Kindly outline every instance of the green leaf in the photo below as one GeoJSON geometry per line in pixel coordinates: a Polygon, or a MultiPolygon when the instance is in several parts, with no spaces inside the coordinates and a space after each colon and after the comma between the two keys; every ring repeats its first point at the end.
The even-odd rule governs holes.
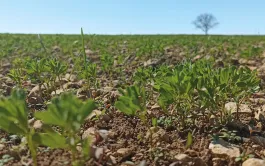
{"type": "Polygon", "coordinates": [[[47,146],[53,148],[66,148],[69,146],[66,144],[66,140],[65,137],[62,136],[55,132],[51,132],[47,133],[35,133],[32,137],[33,141],[41,145],[47,146]]]}
{"type": "Polygon", "coordinates": [[[192,144],[193,141],[192,134],[189,132],[187,137],[186,148],[189,148],[192,144]]]}

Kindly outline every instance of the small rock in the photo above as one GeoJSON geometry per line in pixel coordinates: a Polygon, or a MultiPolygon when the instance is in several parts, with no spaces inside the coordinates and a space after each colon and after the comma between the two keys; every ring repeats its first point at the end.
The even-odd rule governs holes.
{"type": "Polygon", "coordinates": [[[91,146],[91,153],[92,157],[93,157],[98,160],[99,159],[101,158],[104,153],[104,148],[99,147],[101,148],[97,147],[93,146],[92,148],[91,146]]]}
{"type": "Polygon", "coordinates": [[[63,89],[68,89],[72,88],[76,89],[80,88],[80,85],[78,83],[74,82],[68,82],[63,85],[63,89]]]}
{"type": "Polygon", "coordinates": [[[107,93],[112,91],[113,89],[113,87],[104,87],[103,90],[104,93],[107,93]]]}
{"type": "Polygon", "coordinates": [[[32,118],[28,120],[28,124],[31,125],[34,123],[35,119],[36,118],[32,118]]]}
{"type": "Polygon", "coordinates": [[[144,62],[144,67],[153,66],[153,67],[162,63],[165,59],[149,59],[148,61],[144,62]]]}
{"type": "Polygon", "coordinates": [[[101,115],[102,112],[98,110],[93,110],[88,116],[86,119],[86,120],[90,120],[93,119],[93,118],[98,116],[101,115]]]}
{"type": "MultiPolygon", "coordinates": [[[[226,110],[231,110],[231,113],[236,113],[237,111],[237,107],[235,102],[228,102],[230,103],[226,103],[225,106],[226,110]]],[[[249,107],[248,105],[244,104],[240,104],[239,109],[239,113],[243,113],[250,114],[252,113],[252,111],[249,107]]]]}
{"type": "Polygon", "coordinates": [[[67,73],[65,76],[66,79],[72,82],[78,81],[77,80],[77,76],[72,74],[67,73]]]}
{"type": "Polygon", "coordinates": [[[241,64],[247,64],[248,60],[247,62],[247,59],[245,59],[241,58],[241,60],[240,58],[238,62],[241,64]]]}
{"type": "Polygon", "coordinates": [[[261,146],[257,145],[252,145],[252,148],[259,148],[261,146]]]}
{"type": "Polygon", "coordinates": [[[101,138],[106,141],[108,139],[109,135],[110,132],[107,130],[105,130],[101,129],[103,130],[98,130],[98,133],[101,138]]]}
{"type": "Polygon", "coordinates": [[[52,96],[58,95],[64,92],[64,90],[62,89],[58,89],[56,90],[51,93],[51,97],[52,96]]]}
{"type": "Polygon", "coordinates": [[[116,165],[117,165],[117,162],[115,157],[111,155],[109,157],[111,164],[116,165]]]}
{"type": "Polygon", "coordinates": [[[247,65],[254,66],[256,66],[257,62],[254,60],[248,60],[247,63],[247,65]]]}
{"type": "Polygon", "coordinates": [[[152,106],[151,109],[152,110],[159,109],[161,107],[157,104],[156,104],[152,106]]]}
{"type": "Polygon", "coordinates": [[[58,46],[54,46],[53,48],[52,46],[52,51],[55,52],[60,52],[61,50],[62,49],[58,46]]]}
{"type": "Polygon", "coordinates": [[[265,165],[265,161],[261,159],[254,158],[251,158],[247,159],[247,160],[243,162],[242,166],[264,166],[265,165]]]}
{"type": "Polygon", "coordinates": [[[125,160],[133,154],[133,151],[131,149],[127,148],[120,148],[119,150],[118,148],[116,155],[117,153],[117,155],[122,157],[120,161],[127,161],[125,160]]]}
{"type": "Polygon", "coordinates": [[[221,139],[218,140],[218,141],[214,143],[210,143],[209,148],[216,157],[222,157],[227,156],[231,158],[235,158],[239,156],[240,156],[240,149],[236,147],[235,147],[231,144],[230,144],[227,142],[221,139]]]}
{"type": "Polygon", "coordinates": [[[0,151],[4,149],[5,147],[5,145],[4,144],[0,144],[0,151]]]}
{"type": "Polygon", "coordinates": [[[117,80],[113,80],[112,83],[114,88],[117,88],[119,86],[119,82],[121,81],[117,80]]]}
{"type": "Polygon", "coordinates": [[[165,130],[159,127],[151,127],[151,131],[149,129],[147,132],[145,138],[148,139],[151,137],[151,133],[150,132],[152,132],[152,141],[155,143],[162,142],[160,141],[170,142],[170,138],[168,134],[167,134],[165,130]]]}
{"type": "Polygon", "coordinates": [[[85,138],[91,137],[92,139],[93,144],[95,141],[96,143],[97,138],[96,140],[96,129],[93,127],[88,128],[85,132],[84,130],[84,133],[82,135],[82,139],[87,139],[85,138]]]}
{"type": "Polygon", "coordinates": [[[87,98],[87,96],[85,95],[77,95],[77,98],[81,100],[86,100],[87,98]]]}
{"type": "Polygon", "coordinates": [[[131,161],[127,161],[125,162],[124,162],[120,165],[123,166],[135,166],[135,163],[131,161]]]}
{"type": "Polygon", "coordinates": [[[124,156],[130,154],[132,152],[131,149],[127,148],[121,148],[117,150],[117,153],[120,155],[124,156]]]}
{"type": "Polygon", "coordinates": [[[174,157],[174,158],[180,161],[184,162],[188,162],[192,160],[193,159],[186,154],[179,154],[174,157]]]}
{"type": "Polygon", "coordinates": [[[86,49],[85,52],[87,56],[94,55],[94,52],[92,50],[88,49],[86,49]]]}
{"type": "Polygon", "coordinates": [[[146,161],[144,160],[140,162],[138,166],[146,166],[146,161]]]}
{"type": "Polygon", "coordinates": [[[33,128],[36,129],[41,129],[43,125],[44,124],[40,121],[42,120],[36,120],[33,125],[33,128]]]}

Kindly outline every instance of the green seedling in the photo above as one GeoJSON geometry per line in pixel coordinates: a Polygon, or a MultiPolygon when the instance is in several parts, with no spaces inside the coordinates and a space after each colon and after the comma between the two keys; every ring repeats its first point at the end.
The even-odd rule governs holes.
{"type": "Polygon", "coordinates": [[[241,141],[241,137],[239,136],[237,136],[237,131],[230,131],[226,129],[222,129],[220,133],[219,138],[223,138],[223,139],[228,141],[231,142],[236,142],[241,141]]]}
{"type": "Polygon", "coordinates": [[[81,78],[86,80],[86,87],[89,93],[89,96],[92,96],[90,89],[93,87],[95,89],[99,88],[98,87],[99,81],[98,83],[97,76],[97,65],[93,63],[90,63],[90,64],[80,72],[80,76],[81,78]]]}
{"type": "Polygon", "coordinates": [[[240,156],[235,158],[235,161],[238,162],[243,162],[250,158],[254,158],[256,156],[252,154],[247,154],[246,151],[243,151],[240,155],[240,156]]]}
{"type": "Polygon", "coordinates": [[[13,160],[15,158],[10,156],[11,155],[6,154],[5,155],[4,154],[0,160],[0,166],[3,166],[8,163],[8,162],[13,160]]]}
{"type": "Polygon", "coordinates": [[[43,94],[41,88],[46,81],[49,80],[50,76],[49,70],[47,66],[47,59],[34,60],[32,59],[27,61],[26,62],[26,72],[29,78],[34,82],[38,83],[39,87],[39,94],[42,98],[43,94]]]}
{"type": "Polygon", "coordinates": [[[25,78],[24,74],[25,75],[23,68],[22,70],[22,68],[19,68],[15,69],[11,69],[9,72],[8,76],[17,84],[19,88],[22,88],[22,83],[25,78]]]}
{"type": "Polygon", "coordinates": [[[54,145],[52,140],[50,138],[50,134],[47,130],[46,133],[36,134],[34,139],[39,141],[43,145],[57,148],[58,147],[70,149],[72,153],[72,165],[80,165],[84,161],[77,161],[77,155],[78,153],[76,148],[79,143],[83,148],[83,152],[84,158],[88,158],[90,148],[89,147],[90,143],[89,139],[82,140],[76,135],[79,131],[82,125],[87,117],[96,107],[96,106],[93,100],[89,100],[84,103],[78,99],[70,93],[66,93],[58,97],[52,99],[52,104],[48,105],[48,110],[43,112],[36,112],[35,117],[43,121],[47,125],[55,125],[59,127],[62,132],[62,138],[61,136],[57,138],[58,142],[60,139],[61,143],[60,144],[54,145]]]}
{"type": "Polygon", "coordinates": [[[115,102],[115,107],[119,110],[127,115],[132,116],[137,116],[144,121],[146,121],[146,108],[145,104],[146,104],[145,96],[145,92],[144,88],[140,88],[136,86],[129,86],[131,87],[127,87],[125,91],[119,89],[119,92],[123,95],[119,97],[118,101],[115,102]]]}
{"type": "Polygon", "coordinates": [[[1,119],[0,124],[0,128],[6,131],[6,132],[18,135],[21,135],[25,137],[32,157],[34,166],[37,166],[37,144],[32,140],[33,136],[35,133],[34,129],[30,128],[28,124],[28,110],[26,107],[25,99],[26,95],[24,91],[20,89],[19,89],[12,91],[11,97],[3,99],[1,99],[0,104],[0,117],[1,119]]]}
{"type": "Polygon", "coordinates": [[[60,87],[62,87],[61,82],[61,78],[62,80],[61,76],[66,73],[67,69],[67,65],[62,62],[58,61],[58,60],[54,58],[49,60],[48,59],[47,64],[48,70],[52,73],[52,77],[51,78],[54,85],[55,85],[56,78],[58,78],[60,85],[60,87]]]}
{"type": "Polygon", "coordinates": [[[191,132],[189,132],[187,138],[186,147],[187,149],[192,145],[193,141],[193,137],[191,132]]]}
{"type": "Polygon", "coordinates": [[[187,74],[186,75],[185,71],[179,68],[174,71],[174,76],[164,78],[161,80],[157,80],[155,87],[155,88],[160,94],[158,101],[159,105],[168,113],[167,108],[171,105],[175,106],[174,107],[170,114],[177,114],[179,118],[180,116],[181,127],[185,127],[186,123],[185,122],[192,106],[191,104],[192,96],[192,92],[193,86],[191,81],[191,77],[187,74]]]}
{"type": "Polygon", "coordinates": [[[108,54],[103,54],[102,56],[101,54],[100,60],[101,58],[102,70],[104,71],[108,74],[111,80],[112,83],[112,76],[113,72],[112,74],[113,69],[112,68],[114,63],[114,59],[113,56],[112,56],[108,54]]]}

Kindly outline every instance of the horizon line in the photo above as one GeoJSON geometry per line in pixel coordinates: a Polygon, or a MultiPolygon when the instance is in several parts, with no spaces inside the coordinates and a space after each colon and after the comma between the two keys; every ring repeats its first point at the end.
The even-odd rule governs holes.
{"type": "MultiPolygon", "coordinates": [[[[196,36],[207,36],[207,35],[203,34],[199,34],[183,33],[84,33],[84,35],[99,35],[116,36],[120,36],[125,35],[123,36],[136,35],[134,36],[140,35],[144,35],[142,36],[149,35],[151,36],[156,35],[179,35],[196,36]]],[[[81,33],[30,33],[12,32],[0,32],[0,34],[20,35],[55,35],[81,35],[81,33]]],[[[265,36],[265,34],[222,34],[214,33],[212,34],[208,34],[209,37],[210,36],[265,36]]]]}

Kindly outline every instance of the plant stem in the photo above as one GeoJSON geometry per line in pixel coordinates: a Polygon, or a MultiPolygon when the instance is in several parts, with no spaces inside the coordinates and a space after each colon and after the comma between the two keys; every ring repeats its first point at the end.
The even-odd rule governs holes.
{"type": "Polygon", "coordinates": [[[36,150],[32,141],[31,134],[28,134],[26,137],[30,151],[33,161],[33,165],[36,166],[37,166],[37,154],[36,150]]]}

